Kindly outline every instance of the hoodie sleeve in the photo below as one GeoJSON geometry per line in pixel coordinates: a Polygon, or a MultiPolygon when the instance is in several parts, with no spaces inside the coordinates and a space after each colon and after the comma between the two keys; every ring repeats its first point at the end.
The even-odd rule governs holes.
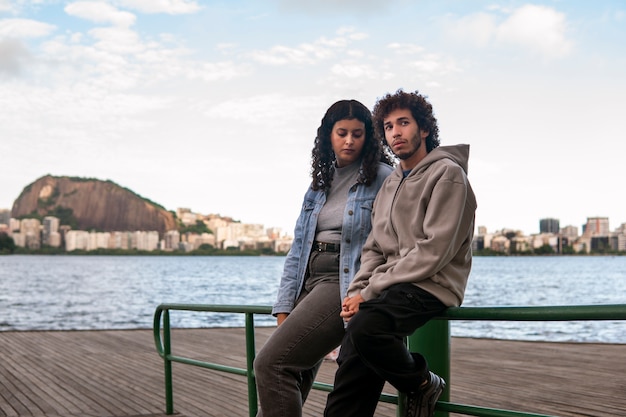
{"type": "Polygon", "coordinates": [[[358,294],[369,285],[369,279],[372,273],[377,266],[385,262],[385,259],[383,253],[377,245],[372,233],[370,233],[363,247],[361,257],[361,264],[359,270],[355,276],[348,289],[347,297],[352,297],[358,294]]]}

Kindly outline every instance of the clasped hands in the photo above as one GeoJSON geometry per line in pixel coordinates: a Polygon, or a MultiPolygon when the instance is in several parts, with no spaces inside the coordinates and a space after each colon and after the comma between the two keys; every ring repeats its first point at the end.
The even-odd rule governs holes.
{"type": "Polygon", "coordinates": [[[358,311],[361,302],[365,301],[362,296],[359,294],[352,297],[345,297],[342,303],[342,310],[340,315],[346,322],[350,320],[358,311]]]}

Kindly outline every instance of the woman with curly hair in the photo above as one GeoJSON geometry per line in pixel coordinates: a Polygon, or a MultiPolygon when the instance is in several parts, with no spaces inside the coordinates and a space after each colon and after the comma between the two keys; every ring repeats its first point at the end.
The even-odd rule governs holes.
{"type": "Polygon", "coordinates": [[[374,199],[384,180],[392,171],[392,159],[374,133],[371,112],[357,100],[342,100],[335,103],[328,109],[319,126],[312,153],[312,182],[304,197],[302,208],[295,227],[293,245],[287,256],[277,296],[272,312],[277,318],[278,327],[256,356],[254,367],[260,404],[259,417],[297,417],[302,415],[302,407],[311,388],[320,365],[325,356],[340,344],[344,334],[344,323],[340,315],[342,302],[348,287],[360,265],[361,249],[371,229],[371,212],[374,199]]]}

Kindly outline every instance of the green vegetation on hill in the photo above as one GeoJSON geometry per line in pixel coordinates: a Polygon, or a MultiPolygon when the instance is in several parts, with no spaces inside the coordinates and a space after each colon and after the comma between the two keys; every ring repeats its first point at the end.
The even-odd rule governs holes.
{"type": "Polygon", "coordinates": [[[14,253],[16,249],[16,246],[14,241],[12,237],[8,236],[8,234],[2,232],[1,234],[0,232],[0,254],[7,254],[14,253]]]}
{"type": "Polygon", "coordinates": [[[149,199],[142,196],[130,189],[122,186],[111,180],[107,179],[108,180],[103,180],[96,178],[86,177],[64,176],[51,176],[58,179],[65,178],[77,182],[104,182],[113,185],[118,188],[123,189],[129,192],[135,196],[152,205],[156,207],[161,209],[166,210],[163,206],[149,199]]]}
{"type": "Polygon", "coordinates": [[[18,217],[19,220],[26,219],[36,219],[43,223],[43,217],[49,216],[58,217],[60,225],[66,225],[70,227],[75,230],[78,228],[78,222],[74,215],[72,209],[61,206],[57,206],[52,209],[48,211],[45,215],[41,215],[34,211],[29,214],[18,217]]]}
{"type": "Polygon", "coordinates": [[[186,226],[181,223],[179,223],[179,231],[181,234],[188,233],[193,233],[200,234],[204,233],[213,234],[213,233],[206,225],[203,221],[199,220],[198,219],[194,225],[192,225],[186,226]]]}

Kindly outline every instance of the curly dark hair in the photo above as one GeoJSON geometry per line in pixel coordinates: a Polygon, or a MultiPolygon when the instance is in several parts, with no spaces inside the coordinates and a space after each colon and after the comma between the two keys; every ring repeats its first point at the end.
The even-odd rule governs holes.
{"type": "Polygon", "coordinates": [[[437,124],[437,120],[434,115],[432,105],[426,100],[426,96],[421,95],[417,90],[411,93],[404,92],[403,89],[398,89],[394,95],[389,93],[377,101],[374,107],[373,114],[374,124],[377,136],[381,139],[387,149],[390,148],[385,138],[384,127],[384,118],[388,116],[392,111],[399,109],[409,109],[419,128],[429,132],[426,142],[426,148],[428,153],[440,145],[439,138],[439,129],[437,124]]]}
{"type": "Polygon", "coordinates": [[[335,157],[331,142],[331,133],[335,123],[341,120],[349,120],[356,119],[364,123],[365,129],[365,139],[361,157],[361,168],[359,174],[358,182],[369,186],[376,177],[378,161],[383,162],[393,166],[394,161],[387,147],[383,147],[383,142],[375,137],[371,111],[357,100],[342,100],[333,104],[326,112],[317,131],[312,152],[312,189],[317,190],[327,190],[331,187],[335,166],[335,157]]]}

